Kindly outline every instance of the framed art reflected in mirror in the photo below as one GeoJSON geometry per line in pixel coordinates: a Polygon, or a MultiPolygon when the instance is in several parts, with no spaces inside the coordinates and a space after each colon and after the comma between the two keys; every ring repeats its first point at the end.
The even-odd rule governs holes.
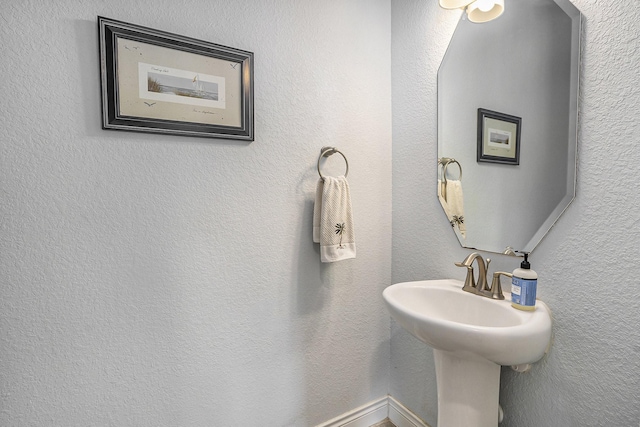
{"type": "Polygon", "coordinates": [[[520,135],[522,118],[481,108],[478,108],[478,130],[477,153],[477,161],[482,162],[499,163],[515,165],[519,165],[520,159],[520,135]]]}

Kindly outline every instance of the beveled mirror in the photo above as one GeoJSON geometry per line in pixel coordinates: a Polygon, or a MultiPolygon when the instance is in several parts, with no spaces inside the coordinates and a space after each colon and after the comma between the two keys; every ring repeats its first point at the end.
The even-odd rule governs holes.
{"type": "Polygon", "coordinates": [[[469,22],[463,12],[438,72],[438,197],[457,237],[463,247],[501,253],[513,250],[531,252],[575,197],[581,14],[568,0],[506,0],[504,15],[493,21],[479,25],[469,22]]]}

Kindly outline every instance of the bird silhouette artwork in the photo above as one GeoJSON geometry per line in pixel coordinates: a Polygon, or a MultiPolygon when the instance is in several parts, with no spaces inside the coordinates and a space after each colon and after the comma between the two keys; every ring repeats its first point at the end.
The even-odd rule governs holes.
{"type": "Polygon", "coordinates": [[[145,104],[149,107],[150,107],[156,104],[155,102],[153,103],[144,102],[144,104],[145,104]]]}
{"type": "MultiPolygon", "coordinates": [[[[132,49],[127,45],[125,45],[125,49],[132,51],[132,49]]],[[[139,48],[139,46],[133,46],[133,50],[134,49],[137,51],[139,48]]],[[[142,56],[142,54],[143,53],[139,52],[139,55],[142,56]]]]}

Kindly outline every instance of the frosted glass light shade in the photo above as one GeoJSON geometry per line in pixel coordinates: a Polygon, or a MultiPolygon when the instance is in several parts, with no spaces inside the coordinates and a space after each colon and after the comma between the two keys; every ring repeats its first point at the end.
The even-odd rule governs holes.
{"type": "Polygon", "coordinates": [[[473,0],[439,0],[439,4],[441,8],[448,9],[452,9],[463,8],[473,2],[473,0]]]}
{"type": "Polygon", "coordinates": [[[504,0],[476,0],[467,7],[467,13],[469,21],[476,23],[481,23],[490,21],[499,17],[504,11],[504,0]]]}

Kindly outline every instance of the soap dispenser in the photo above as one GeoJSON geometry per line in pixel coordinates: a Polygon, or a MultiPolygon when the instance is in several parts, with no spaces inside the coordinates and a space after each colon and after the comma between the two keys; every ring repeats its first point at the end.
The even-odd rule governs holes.
{"type": "Polygon", "coordinates": [[[529,311],[535,310],[537,285],[537,273],[530,268],[530,264],[528,260],[529,253],[524,252],[524,261],[521,262],[520,268],[515,269],[512,274],[512,283],[511,292],[512,306],[517,309],[529,311]]]}

